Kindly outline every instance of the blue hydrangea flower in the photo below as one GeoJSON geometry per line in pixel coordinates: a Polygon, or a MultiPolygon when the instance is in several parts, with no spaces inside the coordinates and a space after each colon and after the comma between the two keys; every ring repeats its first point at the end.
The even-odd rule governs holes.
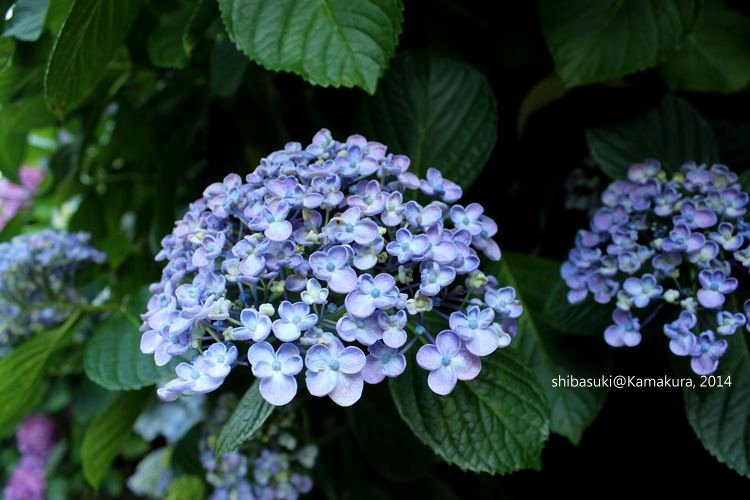
{"type": "Polygon", "coordinates": [[[451,314],[449,321],[450,328],[464,343],[467,350],[473,354],[480,356],[485,356],[490,354],[498,348],[501,339],[492,327],[495,317],[494,309],[488,308],[482,310],[477,306],[470,306],[466,312],[457,311],[451,314]]]}
{"type": "Polygon", "coordinates": [[[703,375],[709,375],[715,372],[718,367],[719,359],[725,354],[727,347],[727,341],[723,339],[716,339],[713,331],[706,331],[701,333],[691,354],[691,367],[696,374],[703,375]]]}
{"type": "Polygon", "coordinates": [[[303,302],[293,303],[284,300],[280,305],[278,310],[279,318],[273,322],[272,327],[275,337],[283,342],[292,342],[299,338],[302,333],[308,329],[312,328],[318,321],[318,315],[310,313],[310,307],[303,302]]]}
{"type": "Polygon", "coordinates": [[[173,401],[183,394],[201,394],[211,392],[220,386],[223,382],[237,358],[237,349],[232,345],[228,350],[225,344],[215,343],[205,351],[191,363],[180,363],[176,368],[177,378],[169,382],[157,391],[160,398],[166,401],[173,401]]]}
{"type": "Polygon", "coordinates": [[[626,346],[631,347],[639,344],[641,340],[640,327],[639,321],[629,313],[620,309],[616,309],[613,313],[612,318],[615,323],[606,329],[604,334],[605,340],[608,344],[614,347],[626,346]]]}
{"type": "Polygon", "coordinates": [[[295,376],[303,369],[303,362],[298,349],[293,343],[283,343],[276,352],[269,342],[259,342],[252,345],[248,350],[247,356],[252,368],[253,375],[261,380],[259,388],[262,396],[271,404],[281,406],[290,402],[297,393],[297,383],[295,376]]]}
{"type": "Polygon", "coordinates": [[[730,275],[738,268],[750,268],[750,248],[748,226],[744,219],[749,198],[738,182],[738,176],[723,165],[706,166],[687,163],[670,178],[656,160],[649,160],[629,168],[627,179],[613,181],[601,195],[602,205],[593,212],[589,228],[579,232],[566,261],[561,268],[561,276],[569,288],[568,299],[569,303],[579,303],[590,297],[602,304],[614,302],[613,323],[604,333],[606,342],[614,346],[633,346],[640,343],[641,333],[663,307],[676,309],[677,319],[662,326],[671,351],[678,356],[691,356],[691,366],[696,373],[705,374],[714,373],[727,346],[717,335],[732,335],[740,326],[747,325],[749,310],[742,312],[728,310],[726,297],[738,291],[738,279],[730,275]],[[636,316],[636,310],[647,309],[645,319],[636,316]],[[704,332],[697,336],[695,329],[699,324],[704,332]],[[715,324],[713,331],[705,328],[715,324]]]}
{"type": "Polygon", "coordinates": [[[248,499],[295,499],[311,491],[313,486],[311,470],[316,466],[318,451],[316,446],[302,441],[297,434],[300,424],[292,413],[287,413],[273,424],[258,431],[254,446],[218,454],[215,448],[221,430],[231,415],[236,402],[230,398],[220,397],[214,410],[207,420],[199,442],[200,460],[205,472],[205,480],[213,489],[209,497],[213,500],[248,499]]]}
{"type": "Polygon", "coordinates": [[[433,392],[442,395],[446,395],[452,392],[458,380],[472,380],[478,375],[481,369],[481,359],[462,346],[461,340],[453,331],[442,331],[435,339],[435,344],[428,344],[421,347],[417,353],[417,363],[424,369],[430,371],[428,378],[428,385],[433,392]]]}
{"type": "Polygon", "coordinates": [[[337,293],[349,293],[356,287],[357,281],[357,274],[349,265],[354,253],[351,247],[347,245],[337,245],[332,247],[325,252],[319,251],[312,254],[309,259],[311,269],[316,278],[326,281],[328,287],[333,291],[337,293]]]}
{"type": "Polygon", "coordinates": [[[240,318],[241,327],[232,328],[225,330],[225,337],[229,340],[252,340],[255,342],[260,342],[266,339],[270,333],[272,328],[272,324],[269,317],[261,314],[253,309],[246,308],[241,311],[240,318]]]}
{"type": "Polygon", "coordinates": [[[364,354],[359,348],[352,346],[345,347],[339,340],[335,339],[329,344],[318,344],[311,347],[305,356],[306,376],[306,381],[308,389],[312,395],[321,397],[328,396],[335,402],[341,406],[350,406],[360,399],[363,388],[363,377],[361,372],[365,365],[366,359],[364,354]]]}
{"type": "Polygon", "coordinates": [[[396,240],[389,243],[386,248],[387,254],[397,257],[398,262],[402,264],[411,261],[421,261],[430,247],[430,243],[428,238],[425,234],[414,236],[408,229],[402,228],[396,231],[396,240]]]}
{"type": "MultiPolygon", "coordinates": [[[[400,375],[419,338],[437,346],[436,332],[457,338],[456,380],[474,376],[480,365],[475,360],[511,343],[522,308],[512,287],[500,287],[497,280],[480,272],[480,256],[499,261],[502,253],[493,238],[499,228],[477,203],[457,205],[462,189],[435,169],[429,169],[424,180],[409,171],[409,158],[389,153],[385,145],[354,135],[341,142],[322,129],[307,147],[293,141],[262,159],[256,169],[243,178],[233,173],[208,187],[166,237],[156,258],[164,264],[161,280],[152,285],[148,309],[143,315],[141,350],[162,365],[179,356],[196,359],[180,366],[177,377],[158,391],[168,401],[182,395],[218,389],[230,370],[247,370],[244,361],[222,364],[213,344],[228,342],[225,355],[248,357],[255,378],[261,379],[261,395],[274,405],[286,404],[296,395],[298,358],[305,359],[307,391],[345,405],[353,404],[361,395],[364,379],[373,384],[400,375]]],[[[651,255],[631,234],[624,234],[617,242],[633,253],[632,261],[641,266],[651,255]]],[[[612,284],[618,258],[611,256],[609,264],[612,272],[593,295],[601,298],[616,293],[612,284]]],[[[610,225],[628,215],[622,209],[611,207],[610,225]]],[[[239,481],[226,494],[250,485],[239,481]]],[[[599,255],[580,255],[593,265],[599,255]]],[[[587,288],[583,272],[580,289],[587,288]]]]}
{"type": "Polygon", "coordinates": [[[406,360],[403,354],[401,354],[397,348],[389,347],[380,341],[368,347],[365,366],[362,371],[364,381],[370,384],[376,384],[382,382],[386,377],[391,378],[395,378],[402,374],[406,366],[406,360]]]}
{"type": "Polygon", "coordinates": [[[358,279],[357,284],[357,288],[346,297],[346,305],[347,309],[352,316],[356,318],[366,318],[370,316],[377,310],[385,310],[394,307],[398,300],[398,291],[395,280],[391,275],[383,273],[373,277],[368,274],[361,275],[358,279]]]}
{"type": "Polygon", "coordinates": [[[85,305],[88,299],[80,293],[76,286],[76,275],[84,268],[92,264],[102,264],[106,256],[91,246],[89,234],[60,232],[47,229],[39,232],[20,235],[0,244],[0,358],[10,352],[17,344],[31,335],[51,329],[65,321],[79,304],[85,305]]]}

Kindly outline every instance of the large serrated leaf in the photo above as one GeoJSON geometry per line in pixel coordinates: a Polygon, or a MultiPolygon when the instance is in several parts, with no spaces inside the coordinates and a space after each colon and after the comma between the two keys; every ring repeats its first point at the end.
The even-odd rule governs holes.
{"type": "Polygon", "coordinates": [[[594,388],[576,388],[554,387],[553,380],[571,375],[577,378],[599,376],[609,372],[609,355],[603,342],[598,339],[573,339],[561,336],[556,324],[550,324],[545,321],[544,312],[547,295],[547,285],[559,272],[559,263],[548,259],[506,253],[496,267],[501,282],[514,287],[524,307],[524,314],[519,318],[518,331],[513,346],[535,371],[552,407],[551,430],[564,436],[574,443],[578,443],[584,431],[594,421],[606,398],[606,390],[594,388]]]}
{"type": "Polygon", "coordinates": [[[411,169],[415,174],[423,176],[429,167],[435,167],[464,188],[470,186],[480,173],[493,150],[497,136],[497,103],[491,87],[485,76],[468,63],[441,56],[424,53],[406,53],[395,59],[376,94],[364,101],[363,109],[357,115],[361,131],[370,138],[387,144],[391,152],[408,155],[411,160],[411,169]]]}
{"type": "Polygon", "coordinates": [[[4,396],[0,408],[0,436],[5,435],[13,430],[16,423],[28,412],[32,410],[31,402],[39,399],[39,392],[43,390],[42,377],[47,366],[47,362],[51,354],[62,344],[64,339],[72,330],[81,315],[75,313],[61,326],[53,330],[39,333],[14,350],[7,356],[0,361],[0,390],[4,396]]]}
{"type": "Polygon", "coordinates": [[[661,66],[661,73],[668,86],[677,90],[712,92],[735,92],[746,88],[750,82],[750,18],[739,12],[731,10],[720,2],[704,2],[697,20],[681,48],[661,66]]]}
{"type": "Polygon", "coordinates": [[[663,61],[681,44],[697,17],[700,0],[541,0],[540,11],[545,37],[559,74],[566,84],[573,86],[605,81],[624,76],[655,66],[663,61]]]}
{"type": "Polygon", "coordinates": [[[144,0],[76,0],[58,35],[47,65],[45,80],[45,96],[49,107],[55,114],[62,115],[79,105],[93,90],[103,75],[108,64],[122,44],[144,0]]]}
{"type": "Polygon", "coordinates": [[[418,438],[445,460],[462,468],[476,472],[505,473],[526,468],[541,468],[541,449],[549,434],[549,404],[533,372],[518,360],[518,353],[501,351],[482,359],[482,371],[474,381],[460,382],[449,396],[437,396],[427,386],[427,373],[411,361],[401,377],[391,380],[390,385],[392,396],[401,416],[418,438]]]}
{"type": "Polygon", "coordinates": [[[152,395],[148,390],[142,391],[124,393],[108,407],[106,411],[94,419],[85,431],[81,448],[81,456],[83,472],[86,480],[96,489],[115,458],[120,452],[123,444],[132,432],[133,424],[152,395]]]}
{"type": "Polygon", "coordinates": [[[683,163],[691,161],[710,164],[718,160],[717,146],[711,129],[701,115],[685,101],[672,95],[666,95],[659,106],[635,118],[611,125],[586,129],[586,138],[592,157],[604,172],[614,179],[624,178],[630,165],[652,158],[659,160],[666,169],[672,171],[677,170],[683,163]]]}
{"type": "Polygon", "coordinates": [[[116,312],[95,326],[92,337],[87,344],[84,357],[84,366],[86,374],[92,381],[110,390],[132,390],[152,385],[173,375],[176,361],[162,367],[156,367],[152,356],[143,354],[140,350],[140,332],[135,313],[145,311],[145,304],[149,294],[147,288],[142,288],[130,301],[130,309],[137,312],[116,312]]]}
{"type": "Polygon", "coordinates": [[[741,328],[729,340],[728,351],[721,361],[720,368],[717,373],[725,387],[685,389],[685,402],[688,419],[693,429],[707,450],[720,461],[744,476],[750,477],[750,358],[745,331],[741,328]],[[726,386],[727,379],[731,382],[731,386],[726,386]]]}
{"type": "Polygon", "coordinates": [[[313,84],[328,86],[360,87],[370,93],[375,91],[377,83],[395,50],[403,19],[401,0],[219,0],[220,10],[228,33],[239,49],[252,59],[270,70],[296,72],[313,84]]]}
{"type": "Polygon", "coordinates": [[[259,390],[259,384],[257,380],[248,390],[241,400],[228,422],[224,425],[217,441],[216,450],[217,454],[225,453],[238,448],[256,433],[271,414],[274,408],[261,397],[259,390]]]}

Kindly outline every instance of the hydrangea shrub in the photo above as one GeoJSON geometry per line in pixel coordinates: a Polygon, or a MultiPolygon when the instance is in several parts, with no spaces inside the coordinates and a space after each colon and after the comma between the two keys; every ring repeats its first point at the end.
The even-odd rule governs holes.
{"type": "Polygon", "coordinates": [[[51,328],[63,322],[83,300],[75,285],[76,273],[89,264],[104,263],[105,255],[91,246],[88,234],[63,232],[47,229],[39,232],[14,237],[8,242],[0,243],[0,340],[0,352],[6,354],[20,340],[34,333],[51,328]]]}
{"type": "Polygon", "coordinates": [[[629,167],[627,179],[614,181],[606,188],[601,197],[602,206],[594,212],[589,228],[578,231],[575,244],[560,272],[569,289],[568,300],[572,305],[590,298],[601,304],[614,303],[613,324],[604,331],[604,339],[610,346],[637,346],[642,340],[642,329],[656,318],[663,306],[669,305],[673,320],[661,325],[672,353],[690,359],[690,365],[695,374],[706,375],[714,373],[727,349],[726,337],[748,328],[749,300],[740,305],[737,275],[744,275],[750,267],[750,226],[745,219],[749,197],[738,182],[738,176],[723,165],[706,166],[687,163],[670,177],[657,161],[652,160],[629,167]]]}
{"type": "Polygon", "coordinates": [[[294,399],[302,372],[308,392],[348,407],[361,397],[364,383],[375,384],[400,375],[412,358],[429,373],[428,384],[436,394],[449,394],[459,380],[473,380],[481,371],[481,358],[511,343],[522,308],[511,287],[503,287],[479,270],[481,255],[490,260],[500,260],[500,249],[493,239],[498,227],[478,203],[459,204],[462,188],[432,168],[422,180],[409,171],[409,157],[388,153],[386,146],[355,134],[342,142],[334,140],[328,130],[320,130],[307,147],[292,142],[267,157],[244,179],[235,173],[208,187],[164,240],[156,260],[166,261],[161,280],[150,287],[153,294],[143,318],[141,349],[162,366],[176,356],[191,360],[177,366],[177,377],[158,390],[162,399],[173,400],[182,395],[215,391],[236,366],[260,378],[260,394],[272,405],[285,405],[294,399]],[[432,317],[443,321],[446,327],[438,331],[430,327],[432,317]]]}

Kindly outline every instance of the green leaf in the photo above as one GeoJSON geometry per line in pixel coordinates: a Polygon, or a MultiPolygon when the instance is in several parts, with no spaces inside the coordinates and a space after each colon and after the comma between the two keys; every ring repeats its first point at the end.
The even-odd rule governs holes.
{"type": "Polygon", "coordinates": [[[696,19],[699,10],[700,0],[540,0],[540,12],[544,34],[558,72],[566,85],[573,86],[605,81],[625,76],[657,65],[666,59],[683,41],[696,19]]]}
{"type": "Polygon", "coordinates": [[[218,0],[222,17],[229,36],[243,53],[267,69],[297,73],[313,84],[324,86],[360,87],[373,94],[378,81],[395,50],[403,19],[403,6],[400,0],[361,0],[354,2],[347,0],[218,0]]]}
{"type": "Polygon", "coordinates": [[[0,436],[6,435],[13,430],[17,422],[28,412],[32,411],[31,402],[38,399],[39,392],[44,391],[43,377],[50,355],[64,342],[64,338],[70,333],[80,317],[79,313],[74,313],[63,325],[56,329],[38,334],[21,345],[0,361],[0,390],[4,396],[0,409],[0,436]]]}
{"type": "Polygon", "coordinates": [[[750,85],[750,18],[737,11],[731,10],[720,2],[705,2],[701,8],[697,21],[680,49],[661,66],[661,74],[668,86],[676,90],[711,92],[737,92],[750,85]]]}
{"type": "Polygon", "coordinates": [[[27,134],[30,130],[49,126],[57,123],[55,117],[48,112],[43,96],[36,96],[20,99],[12,103],[0,105],[0,171],[5,176],[13,180],[17,179],[17,170],[26,157],[28,147],[27,134]]]}
{"type": "Polygon", "coordinates": [[[189,60],[189,55],[184,46],[182,37],[187,28],[193,13],[193,5],[188,3],[180,3],[174,8],[160,13],[157,28],[148,36],[147,48],[151,62],[157,67],[166,68],[182,68],[186,66],[189,60]]]}
{"type": "Polygon", "coordinates": [[[49,0],[17,0],[14,4],[12,18],[6,23],[3,35],[27,42],[32,42],[37,41],[42,34],[49,3],[49,0]]]}
{"type": "Polygon", "coordinates": [[[234,96],[240,85],[249,62],[245,56],[240,52],[236,48],[229,40],[224,39],[216,42],[211,59],[211,71],[210,82],[211,94],[219,97],[228,98],[234,96]]]}
{"type": "Polygon", "coordinates": [[[404,422],[400,418],[388,391],[383,385],[368,387],[367,397],[363,398],[353,407],[351,412],[357,440],[371,467],[386,479],[394,481],[405,481],[424,476],[437,461],[437,456],[414,436],[404,422]]]}
{"type": "Polygon", "coordinates": [[[704,388],[685,389],[685,402],[688,420],[693,429],[705,448],[717,459],[742,475],[750,477],[750,394],[750,356],[745,331],[739,331],[729,339],[727,354],[722,358],[719,370],[716,374],[722,382],[731,381],[731,386],[704,388]]]}
{"type": "Polygon", "coordinates": [[[608,126],[590,128],[586,130],[586,138],[592,157],[605,173],[614,179],[624,178],[630,165],[652,158],[659,160],[667,170],[675,171],[685,162],[694,161],[699,164],[704,163],[710,164],[719,160],[717,146],[711,129],[701,115],[685,101],[672,95],[666,95],[658,108],[654,108],[635,118],[608,126]]]}
{"type": "Polygon", "coordinates": [[[519,137],[522,135],[528,120],[535,112],[543,108],[549,104],[559,99],[567,93],[569,89],[565,86],[556,73],[552,72],[534,85],[526,95],[521,103],[518,115],[516,130],[519,137]]]}
{"type": "Polygon", "coordinates": [[[202,475],[205,471],[200,459],[200,440],[202,436],[205,425],[201,422],[192,427],[175,445],[171,464],[174,470],[180,474],[191,475],[202,475]]]}
{"type": "Polygon", "coordinates": [[[182,476],[173,481],[169,486],[166,497],[166,500],[203,500],[206,496],[206,487],[204,482],[200,476],[193,475],[191,476],[182,476]]]}
{"type": "Polygon", "coordinates": [[[546,322],[543,315],[547,298],[547,284],[559,274],[560,263],[547,259],[506,253],[496,267],[500,281],[514,287],[524,307],[524,313],[519,319],[517,335],[513,343],[514,347],[536,372],[552,408],[551,430],[577,444],[586,428],[592,423],[601,409],[606,398],[606,390],[594,388],[565,388],[553,386],[553,381],[559,377],[593,377],[608,373],[608,353],[603,341],[598,338],[588,343],[562,336],[551,324],[546,322]]]}
{"type": "Polygon", "coordinates": [[[133,424],[152,396],[151,391],[144,390],[136,392],[125,392],[107,408],[105,412],[93,420],[85,432],[81,449],[81,458],[84,477],[91,486],[97,488],[132,431],[133,424]]]}
{"type": "Polygon", "coordinates": [[[256,380],[244,395],[228,422],[224,425],[217,441],[216,450],[217,455],[237,449],[257,432],[275,408],[265,401],[259,393],[259,382],[256,380]]]}
{"type": "Polygon", "coordinates": [[[152,356],[143,354],[140,350],[140,337],[138,315],[146,309],[145,305],[149,295],[148,288],[144,286],[130,301],[130,311],[114,313],[96,325],[92,337],[87,344],[84,357],[84,367],[87,377],[108,390],[133,390],[152,385],[173,375],[176,361],[161,367],[156,366],[152,356]]]}
{"type": "Polygon", "coordinates": [[[194,7],[182,36],[182,42],[185,53],[190,54],[197,44],[199,43],[200,39],[216,17],[217,11],[217,4],[212,0],[198,0],[194,7]]]}
{"type": "Polygon", "coordinates": [[[144,0],[76,0],[57,38],[48,62],[45,78],[45,95],[48,106],[55,114],[62,115],[81,104],[91,93],[103,76],[108,65],[122,44],[144,0]]]}
{"type": "Polygon", "coordinates": [[[385,142],[393,153],[409,155],[411,162],[411,171],[423,176],[429,167],[435,167],[465,188],[471,185],[481,171],[493,150],[497,135],[497,104],[491,87],[485,76],[467,63],[440,56],[423,53],[406,53],[395,59],[375,96],[365,100],[363,108],[357,115],[360,122],[360,128],[368,138],[385,142]]]}
{"type": "Polygon", "coordinates": [[[525,468],[541,468],[541,449],[549,434],[549,405],[535,374],[519,360],[516,352],[501,351],[482,359],[482,372],[474,381],[460,382],[449,396],[438,396],[427,387],[427,372],[417,367],[415,362],[410,362],[402,376],[390,381],[391,394],[401,416],[415,435],[446,461],[463,469],[476,472],[505,473],[525,468]]]}

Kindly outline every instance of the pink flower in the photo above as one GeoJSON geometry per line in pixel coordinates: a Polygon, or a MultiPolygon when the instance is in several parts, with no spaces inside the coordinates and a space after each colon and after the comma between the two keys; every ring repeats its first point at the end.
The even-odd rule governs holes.
{"type": "Polygon", "coordinates": [[[20,185],[14,183],[6,179],[0,179],[0,230],[4,228],[7,224],[18,212],[29,204],[31,198],[38,188],[42,181],[45,174],[40,168],[26,167],[20,167],[19,174],[20,185]]]}

